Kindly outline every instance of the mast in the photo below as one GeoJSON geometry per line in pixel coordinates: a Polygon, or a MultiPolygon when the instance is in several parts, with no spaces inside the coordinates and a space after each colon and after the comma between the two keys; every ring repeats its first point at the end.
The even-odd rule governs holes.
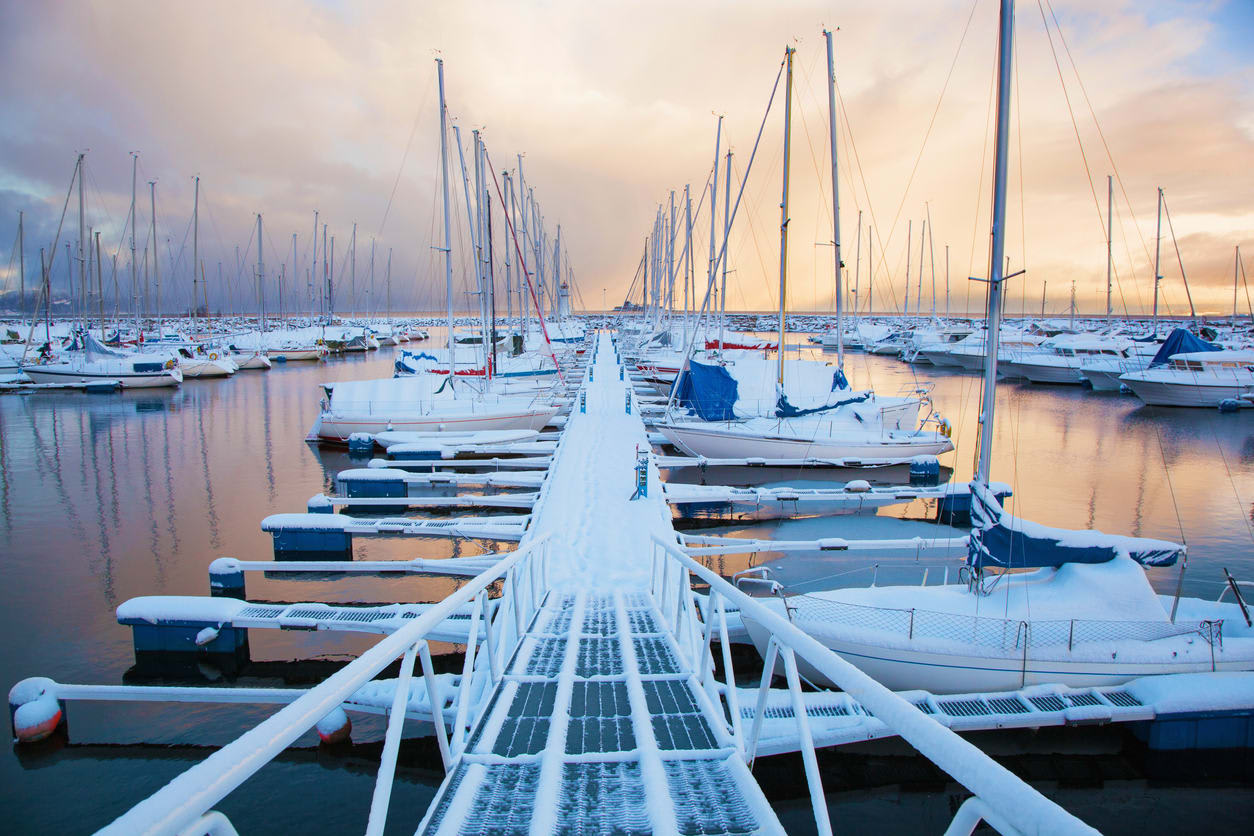
{"type": "Polygon", "coordinates": [[[834,272],[836,311],[837,345],[837,359],[838,369],[843,373],[843,297],[841,281],[842,260],[841,256],[839,196],[838,187],[836,108],[834,78],[834,62],[833,33],[829,30],[823,30],[826,43],[828,100],[829,106],[829,136],[833,217],[834,272]]]}
{"type": "MultiPolygon", "coordinates": [[[[716,145],[714,151],[713,171],[710,189],[710,203],[711,209],[708,264],[707,277],[707,286],[712,286],[716,267],[715,238],[717,207],[716,203],[720,152],[721,148],[721,128],[723,116],[719,115],[716,129],[716,145]]],[[[721,315],[719,326],[719,348],[722,353],[723,347],[725,325],[724,321],[725,317],[721,315]]]]}
{"type": "Polygon", "coordinates": [[[264,333],[266,329],[266,323],[264,289],[264,281],[265,275],[263,253],[263,226],[262,215],[258,213],[257,220],[258,261],[257,266],[257,283],[259,307],[259,318],[261,331],[264,333]]]}
{"type": "Polygon", "coordinates": [[[19,249],[19,303],[18,305],[19,315],[24,315],[25,299],[24,266],[24,212],[19,209],[18,251],[19,249]]]}
{"type": "Polygon", "coordinates": [[[909,275],[911,263],[912,219],[908,221],[907,244],[907,259],[905,283],[905,293],[903,307],[903,317],[908,319],[909,313],[909,299],[910,279],[909,275]]]}
{"type": "Polygon", "coordinates": [[[141,330],[139,315],[139,301],[135,233],[135,229],[137,218],[136,186],[137,182],[137,166],[138,152],[131,152],[132,160],[132,189],[129,224],[130,237],[129,241],[131,256],[130,264],[131,282],[131,289],[134,307],[136,339],[139,335],[141,330]]]}
{"type": "Polygon", "coordinates": [[[157,237],[157,220],[155,200],[155,181],[149,181],[150,189],[150,198],[152,222],[153,256],[153,278],[155,297],[155,311],[157,319],[157,338],[161,340],[163,329],[160,290],[159,267],[159,253],[157,237]]]}
{"type": "MultiPolygon", "coordinates": [[[[312,253],[311,264],[309,274],[308,287],[310,310],[310,316],[311,326],[314,318],[315,296],[313,289],[313,285],[316,275],[316,271],[318,251],[318,210],[314,211],[314,226],[312,240],[312,253]]],[[[320,287],[319,296],[321,296],[324,288],[320,287]]]]}
{"type": "Polygon", "coordinates": [[[351,296],[350,317],[356,320],[356,306],[357,302],[355,278],[356,258],[356,235],[357,223],[353,222],[350,240],[350,290],[351,296]]]}
{"type": "Polygon", "coordinates": [[[79,209],[78,214],[79,235],[77,244],[79,260],[80,296],[80,303],[79,312],[83,319],[85,330],[88,315],[87,306],[87,294],[88,276],[86,266],[87,255],[90,250],[90,240],[84,241],[85,229],[85,203],[83,182],[84,178],[83,169],[85,154],[79,153],[77,162],[78,194],[79,209]]]}
{"type": "MultiPolygon", "coordinates": [[[[853,295],[853,313],[855,320],[855,326],[859,311],[860,301],[859,294],[861,253],[862,243],[861,231],[862,227],[862,210],[859,209],[856,239],[855,276],[853,295]]],[[[843,335],[841,338],[843,349],[843,335]]]]}
{"type": "Polygon", "coordinates": [[[980,418],[979,451],[976,480],[987,486],[991,461],[995,404],[1003,273],[1010,101],[1013,58],[1014,9],[1013,0],[1001,0],[998,52],[998,98],[993,185],[994,189],[992,209],[989,267],[986,355],[980,418]]]}
{"type": "Polygon", "coordinates": [[[934,249],[934,229],[930,219],[930,206],[925,204],[927,215],[925,222],[927,231],[929,268],[931,283],[931,300],[930,317],[935,321],[936,315],[936,283],[934,249]]]}
{"type": "MultiPolygon", "coordinates": [[[[513,269],[511,253],[512,248],[507,245],[504,252],[505,271],[505,288],[507,332],[513,319],[513,269]]],[[[504,193],[504,204],[502,211],[506,218],[506,233],[515,226],[513,211],[514,207],[512,179],[507,171],[502,171],[502,177],[504,193]]]]}
{"type": "Polygon", "coordinates": [[[785,360],[787,265],[787,246],[789,191],[792,86],[794,49],[786,46],[785,55],[786,71],[784,140],[780,236],[780,279],[778,341],[778,380],[779,394],[783,395],[785,360]]]}
{"type": "Polygon", "coordinates": [[[197,272],[199,263],[198,254],[198,207],[199,177],[197,174],[194,179],[193,236],[193,262],[192,266],[193,280],[193,323],[195,320],[195,311],[197,292],[197,272]]]}
{"type": "Polygon", "coordinates": [[[100,251],[100,231],[95,232],[95,245],[96,277],[98,301],[99,322],[101,335],[101,342],[104,343],[106,339],[105,334],[104,305],[103,288],[102,267],[100,251]]]}
{"type": "Polygon", "coordinates": [[[394,329],[392,325],[390,296],[391,286],[390,272],[392,253],[392,248],[389,248],[386,270],[386,295],[387,315],[389,326],[389,334],[394,334],[394,329]]]}
{"type": "MultiPolygon", "coordinates": [[[[376,243],[374,237],[371,237],[370,258],[369,283],[367,293],[368,301],[366,314],[369,321],[373,323],[375,312],[373,305],[373,296],[375,272],[375,251],[376,243]]],[[[389,327],[389,336],[391,335],[391,331],[389,327]]]]}
{"type": "Polygon", "coordinates": [[[453,319],[453,297],[451,251],[451,234],[449,204],[449,191],[446,112],[443,65],[442,58],[436,58],[439,96],[442,188],[446,292],[447,314],[447,343],[449,354],[449,381],[453,380],[455,368],[453,319]]]}
{"type": "Polygon", "coordinates": [[[945,315],[947,322],[950,317],[950,288],[949,265],[949,245],[945,244],[945,315]]]}
{"type": "MultiPolygon", "coordinates": [[[[722,273],[718,301],[720,313],[720,336],[723,328],[726,318],[727,297],[726,293],[728,266],[728,260],[726,252],[730,231],[731,222],[730,205],[731,171],[732,152],[730,146],[726,152],[725,165],[724,190],[724,230],[721,261],[722,265],[722,273]]],[[[693,281],[693,290],[694,296],[693,303],[694,313],[696,308],[695,290],[695,275],[693,281]]]]}
{"type": "Polygon", "coordinates": [[[1107,278],[1106,301],[1106,317],[1109,324],[1112,314],[1112,269],[1113,265],[1112,250],[1113,206],[1113,176],[1108,174],[1108,200],[1107,223],[1107,278]]]}
{"type": "Polygon", "coordinates": [[[927,222],[925,218],[922,225],[920,241],[920,258],[918,263],[917,276],[916,309],[916,315],[921,317],[922,303],[922,276],[924,264],[924,246],[926,242],[927,230],[927,222]]]}
{"type": "Polygon", "coordinates": [[[693,263],[692,242],[693,221],[692,212],[692,202],[690,192],[690,184],[686,184],[684,192],[685,216],[685,239],[683,273],[683,312],[683,345],[688,346],[689,307],[690,303],[690,287],[693,263]]]}
{"type": "Polygon", "coordinates": [[[1237,312],[1238,284],[1238,279],[1240,263],[1239,245],[1235,247],[1234,262],[1234,279],[1233,304],[1232,327],[1236,328],[1237,312]]]}
{"type": "Polygon", "coordinates": [[[1153,297],[1152,334],[1156,337],[1158,320],[1158,295],[1159,287],[1162,277],[1160,269],[1161,229],[1163,194],[1163,189],[1158,187],[1158,207],[1154,272],[1153,297]]]}

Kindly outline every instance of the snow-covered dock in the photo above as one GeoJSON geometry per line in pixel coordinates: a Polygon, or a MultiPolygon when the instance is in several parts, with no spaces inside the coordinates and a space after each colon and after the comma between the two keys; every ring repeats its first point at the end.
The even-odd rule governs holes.
{"type": "Polygon", "coordinates": [[[276,558],[316,554],[325,556],[346,555],[351,558],[353,537],[395,536],[484,539],[488,540],[519,541],[529,519],[526,515],[429,519],[390,517],[367,519],[332,513],[328,503],[325,513],[287,513],[271,515],[262,520],[261,529],[272,534],[276,558]]]}

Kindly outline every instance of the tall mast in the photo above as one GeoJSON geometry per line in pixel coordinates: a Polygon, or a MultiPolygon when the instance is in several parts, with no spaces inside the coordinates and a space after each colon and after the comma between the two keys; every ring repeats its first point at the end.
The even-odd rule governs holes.
{"type": "MultiPolygon", "coordinates": [[[[860,286],[860,272],[862,239],[861,235],[862,223],[862,210],[859,210],[858,217],[856,241],[855,272],[853,294],[853,313],[855,320],[855,327],[860,308],[860,298],[859,294],[860,286]]],[[[840,338],[843,351],[843,334],[840,338]]]]}
{"type": "Polygon", "coordinates": [[[131,281],[131,289],[134,307],[136,336],[138,338],[140,332],[139,303],[135,230],[137,215],[136,187],[137,181],[137,166],[138,152],[132,152],[132,189],[129,224],[130,236],[129,242],[131,255],[130,265],[131,281]]]}
{"type": "Polygon", "coordinates": [[[393,335],[391,312],[390,293],[391,289],[390,270],[392,254],[392,248],[389,248],[386,270],[386,296],[387,314],[389,325],[389,333],[393,335]]]}
{"type": "MultiPolygon", "coordinates": [[[[724,183],[724,221],[722,254],[722,272],[718,302],[720,313],[720,350],[724,324],[726,319],[727,296],[726,292],[728,268],[728,258],[726,253],[731,221],[730,207],[731,171],[732,152],[729,146],[726,153],[724,183]]],[[[696,307],[695,290],[695,276],[694,279],[694,293],[693,306],[695,311],[696,307]]]]}
{"type": "Polygon", "coordinates": [[[1108,200],[1107,223],[1107,278],[1106,301],[1106,317],[1109,324],[1112,314],[1112,269],[1113,265],[1112,252],[1113,206],[1113,176],[1108,174],[1108,200]]]}
{"type": "Polygon", "coordinates": [[[933,224],[930,221],[930,207],[925,204],[927,213],[926,221],[928,244],[929,269],[931,281],[931,301],[930,316],[934,321],[936,316],[936,279],[935,270],[933,224]]]}
{"type": "MultiPolygon", "coordinates": [[[[19,208],[18,215],[18,314],[23,316],[26,311],[26,233],[23,223],[23,213],[19,208]]],[[[1233,311],[1237,303],[1233,302],[1233,311]]],[[[1233,291],[1235,299],[1235,291],[1233,291]]]]}
{"type": "Polygon", "coordinates": [[[1158,195],[1158,206],[1154,272],[1153,297],[1153,315],[1152,322],[1153,336],[1157,335],[1158,313],[1158,297],[1159,285],[1162,278],[1160,270],[1161,228],[1163,196],[1163,190],[1160,186],[1157,191],[1158,195]]]}
{"type": "MultiPolygon", "coordinates": [[[[373,306],[373,298],[375,271],[375,253],[376,243],[374,237],[371,237],[370,256],[369,283],[367,294],[368,301],[366,314],[372,323],[376,312],[373,306]]],[[[391,335],[391,331],[389,327],[389,335],[391,335]]]]}
{"type": "Polygon", "coordinates": [[[160,290],[159,267],[159,253],[157,235],[157,220],[155,200],[155,181],[149,181],[150,189],[150,196],[153,248],[153,278],[155,297],[155,311],[157,319],[157,339],[161,338],[163,330],[160,290]]]}
{"type": "Polygon", "coordinates": [[[350,308],[350,316],[356,320],[356,306],[357,302],[355,278],[356,258],[356,235],[357,223],[353,222],[350,243],[350,251],[351,255],[350,268],[350,292],[352,297],[350,308]]]}
{"type": "Polygon", "coordinates": [[[993,186],[994,190],[992,206],[987,318],[988,326],[980,424],[978,464],[975,477],[981,483],[988,485],[992,449],[1001,309],[1005,228],[1009,122],[1013,52],[1014,14],[1013,0],[1001,0],[998,54],[998,97],[993,186]]]}
{"type": "Polygon", "coordinates": [[[912,219],[908,221],[907,242],[907,259],[905,285],[905,292],[903,306],[903,317],[909,317],[909,306],[910,274],[911,263],[912,219]]]}
{"type": "Polygon", "coordinates": [[[193,287],[193,323],[195,320],[195,310],[197,298],[197,272],[199,263],[198,252],[198,208],[199,176],[194,177],[193,237],[193,257],[192,261],[193,287]]]}
{"type": "Polygon", "coordinates": [[[834,79],[834,60],[833,33],[829,30],[823,30],[826,44],[829,110],[829,135],[833,216],[834,272],[837,326],[837,356],[838,368],[843,374],[843,296],[841,280],[841,271],[842,267],[838,184],[836,110],[834,79]]]}
{"type": "Polygon", "coordinates": [[[449,380],[453,380],[455,368],[453,317],[453,296],[451,250],[451,234],[449,204],[449,195],[446,110],[443,67],[442,59],[436,58],[439,95],[442,188],[446,293],[447,315],[447,343],[449,354],[449,380]]]}
{"type": "Polygon", "coordinates": [[[924,247],[926,242],[927,230],[927,222],[925,218],[922,225],[920,241],[920,255],[917,272],[916,315],[921,317],[922,303],[922,277],[924,262],[924,247]]]}
{"type": "Polygon", "coordinates": [[[103,293],[103,283],[102,268],[100,248],[100,232],[96,231],[95,236],[96,283],[97,285],[98,305],[99,321],[101,337],[101,343],[105,342],[104,298],[103,293]]]}
{"type": "Polygon", "coordinates": [[[258,247],[257,280],[260,328],[264,334],[266,328],[266,322],[264,288],[265,272],[263,254],[263,226],[262,215],[258,212],[257,219],[257,235],[258,247]]]}
{"type": "Polygon", "coordinates": [[[945,246],[945,317],[948,322],[950,316],[950,287],[949,264],[949,246],[947,243],[945,246]]]}
{"type": "Polygon", "coordinates": [[[90,241],[85,239],[85,223],[84,174],[84,164],[85,154],[79,153],[77,164],[79,216],[78,221],[79,228],[78,245],[80,289],[80,306],[79,310],[84,322],[84,328],[88,317],[87,304],[87,292],[88,278],[86,266],[86,260],[90,247],[90,241]]]}
{"type": "MultiPolygon", "coordinates": [[[[314,211],[314,226],[312,240],[312,253],[311,264],[309,272],[308,290],[309,296],[311,326],[314,318],[315,296],[313,289],[313,285],[316,275],[316,271],[318,252],[318,210],[314,211]]],[[[318,296],[321,296],[324,289],[321,285],[318,296]]]]}
{"type": "MultiPolygon", "coordinates": [[[[507,333],[510,333],[509,326],[513,319],[513,271],[511,251],[507,241],[504,254],[505,270],[505,288],[507,333]]],[[[513,187],[512,179],[507,171],[502,171],[502,176],[505,205],[501,208],[506,218],[506,234],[516,227],[516,220],[514,216],[513,187]]]]}
{"type": "Polygon", "coordinates": [[[693,222],[692,213],[692,202],[690,192],[690,184],[686,184],[684,192],[685,216],[685,239],[683,273],[684,290],[683,295],[684,312],[683,321],[683,345],[688,346],[689,307],[690,303],[689,294],[693,264],[692,241],[693,222]]]}
{"type": "Polygon", "coordinates": [[[1240,263],[1239,245],[1235,247],[1234,262],[1234,279],[1233,304],[1232,327],[1236,328],[1237,312],[1238,284],[1238,278],[1240,263]]]}
{"type": "Polygon", "coordinates": [[[783,162],[780,236],[780,282],[778,336],[778,374],[777,383],[781,397],[783,392],[785,361],[787,268],[787,246],[789,191],[791,123],[791,109],[794,48],[786,47],[785,55],[786,71],[785,122],[784,127],[783,162]]]}
{"type": "MultiPolygon", "coordinates": [[[[713,169],[710,190],[710,228],[707,279],[707,286],[712,286],[716,267],[715,236],[717,212],[717,193],[719,162],[721,146],[721,128],[723,116],[719,115],[716,129],[716,145],[714,150],[713,169]]],[[[723,351],[724,327],[724,318],[720,315],[719,332],[719,350],[723,351]]]]}

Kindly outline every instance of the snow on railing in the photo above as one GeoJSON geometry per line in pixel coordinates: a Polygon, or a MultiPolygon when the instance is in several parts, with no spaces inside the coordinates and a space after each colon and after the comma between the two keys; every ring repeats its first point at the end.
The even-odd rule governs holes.
{"type": "Polygon", "coordinates": [[[215,833],[232,834],[229,823],[210,809],[343,703],[397,658],[403,657],[390,711],[366,832],[382,834],[388,811],[395,767],[416,661],[420,660],[437,741],[446,772],[455,766],[466,747],[475,718],[468,716],[475,680],[489,675],[495,684],[547,590],[548,538],[538,537],[481,574],[266,720],[177,777],[99,832],[103,834],[181,834],[194,827],[199,834],[212,821],[215,833]],[[454,701],[455,719],[450,730],[444,722],[445,699],[440,697],[426,636],[459,607],[474,602],[462,675],[454,701]],[[502,579],[500,604],[493,609],[488,604],[489,586],[502,579]],[[484,648],[478,649],[479,620],[486,622],[484,648]]]}
{"type": "Polygon", "coordinates": [[[724,698],[731,721],[727,728],[744,760],[752,766],[761,730],[765,704],[778,662],[782,662],[800,737],[800,748],[818,832],[826,835],[832,832],[796,661],[798,655],[941,769],[972,792],[979,802],[961,807],[947,833],[970,833],[982,818],[1004,832],[1068,834],[1097,833],[1091,827],[1050,800],[959,735],[939,723],[773,611],[691,557],[676,544],[653,535],[652,593],[682,652],[701,674],[703,688],[717,707],[724,698]],[[741,724],[726,619],[728,603],[771,632],[753,722],[747,733],[741,724]],[[709,586],[709,600],[703,609],[710,620],[703,622],[692,592],[693,576],[709,586]],[[721,646],[725,683],[715,681],[712,643],[717,629],[721,646]]]}

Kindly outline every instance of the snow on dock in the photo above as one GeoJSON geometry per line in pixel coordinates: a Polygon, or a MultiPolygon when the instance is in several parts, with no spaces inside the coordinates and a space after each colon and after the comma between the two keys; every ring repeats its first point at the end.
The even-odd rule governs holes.
{"type": "Polygon", "coordinates": [[[471,832],[540,832],[777,833],[783,831],[726,730],[726,725],[687,664],[650,593],[651,536],[675,537],[655,467],[649,466],[647,495],[635,498],[637,453],[650,449],[642,422],[624,410],[624,391],[608,335],[600,337],[592,379],[587,384],[586,412],[572,415],[527,537],[554,535],[548,596],[511,666],[499,682],[458,766],[449,773],[418,832],[428,834],[471,832]]]}

